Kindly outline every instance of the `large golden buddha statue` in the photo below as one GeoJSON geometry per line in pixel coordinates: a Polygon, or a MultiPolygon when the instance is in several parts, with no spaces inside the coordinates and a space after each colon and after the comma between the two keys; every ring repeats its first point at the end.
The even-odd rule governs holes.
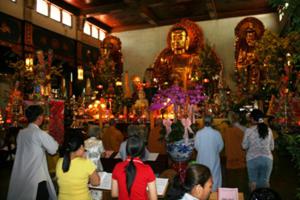
{"type": "Polygon", "coordinates": [[[156,59],[154,66],[154,70],[153,75],[157,82],[160,86],[167,85],[178,84],[184,88],[187,89],[189,86],[191,79],[196,76],[200,76],[198,68],[200,65],[199,53],[203,45],[203,34],[201,29],[194,22],[184,19],[179,23],[174,25],[169,32],[167,38],[167,42],[168,46],[162,51],[156,59]]]}

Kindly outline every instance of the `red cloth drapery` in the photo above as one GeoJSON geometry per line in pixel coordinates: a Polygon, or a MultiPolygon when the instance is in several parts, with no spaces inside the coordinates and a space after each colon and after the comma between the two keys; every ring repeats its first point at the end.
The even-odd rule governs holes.
{"type": "Polygon", "coordinates": [[[64,101],[62,100],[56,100],[52,99],[54,100],[50,100],[49,105],[50,109],[49,124],[49,134],[53,136],[56,141],[60,144],[62,144],[64,139],[64,101]]]}

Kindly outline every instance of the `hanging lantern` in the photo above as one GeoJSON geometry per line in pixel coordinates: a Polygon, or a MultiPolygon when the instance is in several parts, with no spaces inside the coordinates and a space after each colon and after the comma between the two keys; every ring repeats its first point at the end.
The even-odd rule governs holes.
{"type": "Polygon", "coordinates": [[[77,72],[78,76],[77,75],[78,80],[83,80],[84,78],[84,71],[82,66],[78,66],[78,68],[77,72]]]}
{"type": "Polygon", "coordinates": [[[29,56],[25,58],[25,67],[26,71],[32,72],[33,70],[33,59],[31,55],[27,55],[29,56]]]}
{"type": "Polygon", "coordinates": [[[118,86],[122,86],[122,82],[120,81],[116,81],[115,85],[118,86]]]}
{"type": "Polygon", "coordinates": [[[207,78],[204,78],[203,81],[203,83],[209,83],[211,81],[207,78]]]}

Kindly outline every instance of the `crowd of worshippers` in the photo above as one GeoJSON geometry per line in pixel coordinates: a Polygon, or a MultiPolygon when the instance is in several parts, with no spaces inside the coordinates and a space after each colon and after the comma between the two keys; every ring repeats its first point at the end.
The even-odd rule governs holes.
{"type": "MultiPolygon", "coordinates": [[[[117,163],[112,172],[111,196],[121,199],[148,199],[153,200],[157,199],[156,177],[150,165],[143,163],[149,152],[167,153],[164,145],[157,142],[159,129],[162,125],[160,120],[150,132],[149,141],[141,136],[147,132],[146,127],[137,129],[132,126],[128,127],[126,141],[121,131],[116,128],[116,124],[113,119],[108,126],[104,128],[98,138],[94,137],[84,140],[80,134],[71,134],[66,143],[63,155],[57,162],[56,169],[56,177],[58,185],[58,191],[54,186],[48,170],[46,153],[55,154],[59,147],[58,143],[47,133],[38,127],[43,123],[44,116],[42,107],[37,105],[31,105],[24,111],[30,125],[20,131],[17,138],[17,148],[8,191],[8,200],[29,199],[58,199],[62,200],[77,199],[91,199],[88,183],[95,186],[99,185],[101,181],[98,172],[101,168],[99,159],[95,162],[86,155],[86,148],[90,147],[92,143],[97,142],[99,154],[104,154],[108,150],[120,152],[122,162],[117,163]]],[[[204,200],[208,199],[210,194],[222,186],[222,180],[220,154],[224,147],[223,137],[220,132],[212,127],[213,119],[210,115],[203,118],[204,127],[198,130],[195,136],[196,161],[187,166],[184,176],[175,175],[165,199],[179,199],[190,200],[197,199],[204,200]]],[[[264,121],[264,115],[259,109],[254,109],[250,114],[251,126],[246,128],[234,121],[230,127],[242,132],[240,147],[246,151],[246,164],[248,172],[249,188],[251,192],[250,199],[280,199],[279,195],[270,189],[270,179],[273,163],[272,151],[274,147],[274,141],[272,131],[264,121]]]]}

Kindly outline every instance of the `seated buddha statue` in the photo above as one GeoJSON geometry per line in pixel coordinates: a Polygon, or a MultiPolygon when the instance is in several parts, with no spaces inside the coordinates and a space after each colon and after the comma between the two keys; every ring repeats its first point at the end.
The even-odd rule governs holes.
{"type": "Polygon", "coordinates": [[[202,45],[202,31],[195,23],[188,20],[183,20],[179,23],[174,25],[169,32],[167,40],[169,46],[163,50],[157,58],[154,64],[154,70],[153,74],[155,78],[159,85],[173,85],[175,82],[185,89],[189,88],[189,84],[192,77],[196,75],[199,76],[199,70],[197,70],[200,65],[199,52],[202,45]]]}
{"type": "Polygon", "coordinates": [[[145,93],[142,88],[138,92],[138,99],[136,100],[134,105],[133,106],[133,113],[138,115],[139,117],[144,116],[147,120],[148,118],[148,111],[149,103],[147,99],[145,97],[145,93]]]}

